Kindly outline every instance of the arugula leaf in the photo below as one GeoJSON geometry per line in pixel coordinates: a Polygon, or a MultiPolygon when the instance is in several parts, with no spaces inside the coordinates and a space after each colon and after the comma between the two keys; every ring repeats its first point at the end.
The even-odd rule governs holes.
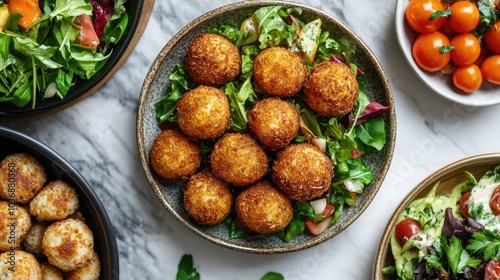
{"type": "Polygon", "coordinates": [[[177,118],[175,111],[175,108],[178,101],[187,90],[194,87],[194,83],[190,79],[186,71],[184,66],[180,64],[176,64],[173,73],[168,77],[172,82],[171,89],[165,96],[155,102],[155,106],[156,116],[160,123],[167,121],[168,122],[176,122],[177,118]]]}
{"type": "Polygon", "coordinates": [[[255,14],[259,23],[259,37],[258,39],[260,43],[259,48],[264,49],[271,46],[277,46],[285,42],[289,46],[291,46],[293,42],[298,36],[295,30],[295,25],[288,25],[282,18],[282,16],[287,16],[291,12],[301,12],[301,10],[283,10],[283,7],[279,6],[271,6],[258,9],[255,14]]]}
{"type": "Polygon", "coordinates": [[[500,236],[488,230],[483,231],[477,231],[473,233],[472,237],[469,241],[469,245],[467,245],[467,249],[471,251],[472,253],[476,254],[483,255],[485,262],[492,259],[496,261],[500,261],[500,236]]]}
{"type": "Polygon", "coordinates": [[[242,238],[247,232],[245,229],[238,227],[234,220],[232,218],[228,217],[225,222],[228,227],[229,231],[229,239],[235,239],[242,238]]]}
{"type": "Polygon", "coordinates": [[[480,15],[480,20],[478,25],[476,28],[476,33],[479,35],[483,34],[491,29],[493,24],[497,21],[499,17],[498,12],[496,8],[490,6],[489,0],[480,0],[482,1],[478,1],[477,5],[480,15]]]}
{"type": "Polygon", "coordinates": [[[70,18],[72,22],[74,17],[78,16],[83,14],[92,15],[93,10],[91,5],[84,0],[56,0],[54,10],[50,13],[50,17],[53,18],[57,17],[58,21],[64,18],[70,18]]]}
{"type": "Polygon", "coordinates": [[[192,255],[188,254],[184,254],[186,255],[183,255],[178,265],[178,271],[176,276],[176,280],[198,280],[200,279],[200,275],[199,273],[194,266],[192,255]]]}

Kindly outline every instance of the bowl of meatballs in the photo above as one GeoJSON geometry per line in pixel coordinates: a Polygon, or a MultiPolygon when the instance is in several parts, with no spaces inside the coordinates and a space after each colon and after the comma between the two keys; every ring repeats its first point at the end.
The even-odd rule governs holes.
{"type": "Polygon", "coordinates": [[[118,279],[119,275],[118,250],[113,228],[105,209],[91,187],[73,166],[55,152],[40,142],[17,131],[4,127],[0,127],[0,207],[0,273],[9,279],[118,279]]]}
{"type": "Polygon", "coordinates": [[[337,235],[358,218],[374,198],[384,179],[391,162],[396,134],[395,108],[391,89],[384,70],[370,49],[345,25],[330,15],[313,7],[287,1],[244,1],[226,5],[202,15],[180,30],[163,48],[153,63],[144,81],[137,110],[137,143],[142,166],[152,190],[164,206],[180,223],[207,240],[224,247],[249,253],[272,254],[302,250],[319,244],[337,235]]]}

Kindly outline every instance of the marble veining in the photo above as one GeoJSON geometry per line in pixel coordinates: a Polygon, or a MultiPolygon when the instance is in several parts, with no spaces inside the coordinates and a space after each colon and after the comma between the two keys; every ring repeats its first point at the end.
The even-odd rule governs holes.
{"type": "Polygon", "coordinates": [[[377,56],[389,77],[396,102],[397,124],[397,140],[393,162],[384,183],[374,200],[363,214],[346,230],[332,239],[315,247],[298,252],[276,255],[256,255],[234,251],[214,245],[191,232],[173,218],[158,201],[148,184],[140,164],[135,137],[135,125],[137,102],[143,81],[150,66],[162,48],[183,26],[204,13],[233,1],[186,0],[180,1],[156,0],[153,13],[144,34],[128,60],[106,84],[91,96],[68,109],[49,116],[26,122],[0,124],[19,130],[47,144],[74,165],[91,184],[105,206],[116,230],[120,256],[120,279],[175,279],[178,262],[183,254],[193,254],[195,264],[203,279],[258,279],[269,271],[280,272],[289,280],[324,279],[370,279],[376,250],[386,223],[399,203],[413,187],[437,169],[462,158],[483,153],[500,152],[500,132],[494,124],[500,120],[500,106],[473,108],[455,104],[436,95],[423,84],[412,71],[402,54],[396,39],[394,29],[394,16],[395,0],[387,1],[360,0],[356,1],[324,1],[316,0],[298,1],[320,9],[336,17],[357,33],[377,56]]]}

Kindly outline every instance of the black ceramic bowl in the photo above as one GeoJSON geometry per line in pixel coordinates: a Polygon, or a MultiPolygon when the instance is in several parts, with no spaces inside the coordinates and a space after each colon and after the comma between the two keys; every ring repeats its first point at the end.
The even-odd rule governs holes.
{"type": "Polygon", "coordinates": [[[57,153],[42,143],[32,138],[14,130],[0,126],[0,160],[11,153],[24,152],[29,154],[36,158],[45,169],[47,176],[47,182],[58,179],[66,182],[74,188],[78,193],[80,205],[79,210],[83,215],[87,224],[92,231],[94,236],[94,249],[98,254],[101,264],[101,274],[100,279],[104,280],[119,279],[119,258],[116,239],[113,227],[104,207],[91,187],[78,171],[57,153]]]}
{"type": "Polygon", "coordinates": [[[104,80],[108,79],[124,54],[125,54],[134,36],[139,23],[141,19],[141,15],[143,11],[144,0],[129,0],[124,4],[126,9],[129,20],[128,29],[119,42],[113,47],[113,51],[105,65],[93,76],[88,80],[77,79],[73,87],[72,86],[64,99],[60,99],[56,97],[44,100],[37,100],[36,107],[33,109],[30,103],[21,108],[17,107],[11,103],[5,102],[0,103],[0,120],[24,120],[56,112],[72,105],[94,92],[97,88],[103,84],[104,80]]]}

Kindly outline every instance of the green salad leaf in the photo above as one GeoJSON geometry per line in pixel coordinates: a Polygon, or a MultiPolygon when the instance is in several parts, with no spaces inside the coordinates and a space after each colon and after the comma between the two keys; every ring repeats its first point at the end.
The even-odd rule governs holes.
{"type": "Polygon", "coordinates": [[[198,280],[200,279],[200,275],[196,268],[195,269],[192,255],[186,254],[187,255],[183,255],[178,265],[178,271],[176,276],[176,280],[198,280]]]}
{"type": "Polygon", "coordinates": [[[28,32],[19,26],[18,22],[22,15],[18,13],[11,13],[5,27],[0,33],[0,89],[0,102],[9,102],[18,107],[23,107],[31,102],[34,109],[38,98],[43,100],[45,91],[51,84],[55,85],[57,98],[64,99],[77,79],[89,79],[97,73],[105,64],[111,54],[111,44],[117,43],[126,31],[128,24],[128,17],[124,6],[125,0],[118,0],[114,2],[114,13],[104,27],[104,33],[101,39],[101,47],[97,49],[85,47],[75,43],[81,27],[73,22],[76,17],[82,15],[93,15],[93,9],[89,1],[83,0],[44,0],[40,2],[43,16],[31,24],[28,32]]]}

